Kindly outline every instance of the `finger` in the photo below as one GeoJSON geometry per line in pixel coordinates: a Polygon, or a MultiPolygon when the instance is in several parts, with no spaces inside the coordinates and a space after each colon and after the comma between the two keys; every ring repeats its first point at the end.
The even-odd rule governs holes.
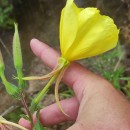
{"type": "Polygon", "coordinates": [[[31,126],[30,122],[26,120],[23,118],[21,118],[18,123],[20,125],[28,129],[28,130],[32,130],[31,127],[31,126]]]}
{"type": "MultiPolygon", "coordinates": [[[[93,87],[96,83],[96,81],[101,81],[100,77],[98,76],[97,76],[89,71],[88,70],[77,63],[72,63],[65,73],[63,80],[68,86],[72,87],[72,88],[76,95],[79,101],[82,98],[84,89],[88,87],[88,94],[91,85],[91,91],[92,89],[92,85],[93,87]]],[[[60,55],[58,54],[56,50],[52,49],[52,48],[36,39],[32,39],[30,44],[32,49],[32,50],[36,56],[40,57],[42,61],[50,67],[52,68],[55,67],[55,66],[60,55]]]]}
{"type": "Polygon", "coordinates": [[[56,52],[57,51],[53,49],[46,44],[43,43],[36,39],[32,39],[30,43],[31,48],[34,54],[41,59],[44,63],[48,65],[49,67],[54,68],[57,62],[58,57],[61,56],[56,52]]]}
{"type": "Polygon", "coordinates": [[[52,125],[67,121],[69,120],[74,121],[75,121],[78,113],[79,105],[79,104],[76,98],[69,98],[71,99],[66,99],[61,101],[62,108],[64,109],[65,113],[67,113],[70,117],[65,116],[60,110],[57,105],[56,103],[46,107],[45,108],[41,110],[40,114],[40,118],[41,122],[45,125],[52,125]]]}
{"type": "MultiPolygon", "coordinates": [[[[79,104],[76,98],[74,97],[75,98],[66,99],[61,101],[62,108],[64,109],[64,110],[70,117],[65,116],[59,109],[56,103],[46,107],[40,111],[40,119],[41,123],[45,126],[50,125],[54,125],[62,122],[69,121],[67,120],[75,121],[78,113],[79,105],[79,104]]],[[[20,118],[19,124],[27,128],[30,128],[30,123],[25,120],[22,118],[21,120],[20,118]]],[[[36,122],[36,118],[34,113],[34,122],[36,122]]]]}

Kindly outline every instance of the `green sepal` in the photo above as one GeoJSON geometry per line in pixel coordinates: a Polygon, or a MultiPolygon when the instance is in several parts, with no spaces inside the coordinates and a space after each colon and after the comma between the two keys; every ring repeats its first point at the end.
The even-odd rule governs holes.
{"type": "Polygon", "coordinates": [[[61,56],[58,60],[59,66],[60,64],[63,68],[64,65],[64,67],[69,65],[71,63],[69,61],[62,57],[61,56]]]}

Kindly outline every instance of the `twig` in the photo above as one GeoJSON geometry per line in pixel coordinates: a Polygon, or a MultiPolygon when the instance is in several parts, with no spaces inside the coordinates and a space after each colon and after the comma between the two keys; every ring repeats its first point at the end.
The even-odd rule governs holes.
{"type": "Polygon", "coordinates": [[[130,71],[130,68],[127,68],[126,67],[125,72],[130,71]]]}
{"type": "Polygon", "coordinates": [[[17,106],[10,106],[9,108],[4,111],[1,115],[2,116],[4,116],[11,112],[17,108],[17,106]]]}
{"type": "Polygon", "coordinates": [[[8,125],[14,126],[22,130],[27,130],[27,129],[15,123],[4,120],[0,120],[0,123],[8,125]]]}
{"type": "Polygon", "coordinates": [[[1,38],[0,37],[0,42],[5,49],[9,56],[12,58],[12,56],[9,50],[6,46],[1,38]]]}
{"type": "Polygon", "coordinates": [[[121,55],[119,58],[119,59],[115,67],[114,68],[114,73],[116,71],[119,66],[123,56],[121,55]]]}

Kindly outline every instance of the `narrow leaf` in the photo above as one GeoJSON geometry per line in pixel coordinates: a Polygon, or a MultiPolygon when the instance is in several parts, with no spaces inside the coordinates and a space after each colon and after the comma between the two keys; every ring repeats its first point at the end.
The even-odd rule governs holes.
{"type": "Polygon", "coordinates": [[[39,109],[36,114],[36,119],[37,119],[35,127],[35,130],[45,130],[45,129],[42,125],[39,119],[40,111],[40,109],[39,109]]]}
{"type": "Polygon", "coordinates": [[[38,119],[35,126],[35,130],[45,130],[45,129],[42,125],[38,119]]]}
{"type": "Polygon", "coordinates": [[[4,72],[0,74],[2,75],[0,75],[3,83],[6,89],[7,93],[17,99],[20,99],[20,91],[18,87],[17,87],[13,84],[7,81],[6,77],[5,77],[4,73],[4,72]]]}
{"type": "Polygon", "coordinates": [[[1,51],[0,52],[0,76],[5,87],[8,94],[9,94],[15,98],[18,99],[20,99],[20,92],[18,88],[14,85],[7,81],[7,80],[4,73],[5,68],[2,56],[1,51]]]}
{"type": "Polygon", "coordinates": [[[21,114],[20,117],[24,118],[26,120],[30,121],[30,118],[27,116],[23,114],[21,114]]]}

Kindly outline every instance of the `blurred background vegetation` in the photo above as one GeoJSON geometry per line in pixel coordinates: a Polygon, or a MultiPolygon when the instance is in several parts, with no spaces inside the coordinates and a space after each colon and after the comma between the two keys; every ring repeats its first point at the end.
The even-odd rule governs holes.
{"type": "MultiPolygon", "coordinates": [[[[40,60],[33,55],[30,48],[29,43],[32,38],[36,38],[48,44],[54,48],[59,49],[59,25],[60,15],[61,11],[65,4],[66,0],[0,0],[0,48],[2,52],[4,57],[4,61],[6,65],[6,75],[9,80],[15,83],[11,76],[15,75],[15,71],[13,67],[12,56],[12,39],[14,31],[13,25],[14,21],[18,23],[19,27],[22,47],[23,54],[24,66],[23,70],[26,75],[43,75],[49,72],[49,68],[44,65],[40,60]]],[[[102,14],[108,15],[113,18],[115,22],[120,30],[120,36],[118,45],[115,49],[111,51],[96,57],[79,61],[80,63],[91,70],[95,73],[101,75],[108,80],[114,85],[116,89],[121,90],[125,94],[128,99],[130,99],[130,77],[129,79],[130,71],[130,0],[112,0],[114,1],[106,0],[75,0],[76,4],[81,7],[96,7],[100,9],[102,14]]],[[[0,87],[0,100],[1,98],[0,107],[0,114],[10,120],[17,122],[20,118],[18,115],[25,112],[25,111],[20,103],[12,99],[5,91],[1,82],[0,87]]],[[[29,81],[28,86],[27,93],[28,95],[28,101],[44,86],[46,82],[29,81]]],[[[61,84],[60,89],[61,95],[60,93],[61,98],[67,98],[72,96],[73,94],[72,90],[67,88],[65,85],[61,84]]],[[[43,101],[44,106],[48,105],[54,102],[53,87],[52,88],[43,101]]],[[[53,129],[58,130],[66,129],[71,123],[66,123],[60,125],[47,128],[47,130],[53,129]]]]}

